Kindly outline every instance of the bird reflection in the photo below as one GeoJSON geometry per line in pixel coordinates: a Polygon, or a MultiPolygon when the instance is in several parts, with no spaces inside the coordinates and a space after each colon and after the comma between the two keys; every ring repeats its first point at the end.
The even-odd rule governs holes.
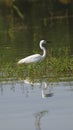
{"type": "Polygon", "coordinates": [[[37,86],[41,84],[40,83],[35,81],[32,81],[28,76],[24,81],[24,83],[32,86],[36,86],[37,84],[37,86]]]}
{"type": "Polygon", "coordinates": [[[34,114],[35,118],[35,124],[36,130],[41,130],[41,122],[40,124],[41,119],[44,115],[48,113],[48,110],[44,110],[39,112],[38,112],[34,114]]]}
{"type": "Polygon", "coordinates": [[[42,98],[46,98],[54,96],[53,95],[53,91],[52,93],[53,87],[51,84],[50,82],[50,84],[46,82],[41,82],[43,83],[37,82],[33,82],[28,78],[24,80],[24,83],[32,86],[39,86],[42,90],[42,98]]]}
{"type": "Polygon", "coordinates": [[[48,87],[48,84],[45,82],[43,82],[42,89],[42,98],[52,97],[53,95],[52,88],[53,87],[49,85],[48,87]]]}

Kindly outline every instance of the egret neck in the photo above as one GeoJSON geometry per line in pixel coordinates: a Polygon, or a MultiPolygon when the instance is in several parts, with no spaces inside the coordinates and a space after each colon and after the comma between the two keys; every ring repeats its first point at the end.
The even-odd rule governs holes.
{"type": "Polygon", "coordinates": [[[42,45],[42,43],[40,43],[40,47],[43,51],[42,59],[43,57],[43,60],[46,56],[46,50],[42,45]]]}

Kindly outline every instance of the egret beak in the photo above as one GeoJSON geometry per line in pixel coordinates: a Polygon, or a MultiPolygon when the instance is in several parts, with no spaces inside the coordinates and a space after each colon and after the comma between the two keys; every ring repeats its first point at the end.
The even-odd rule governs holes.
{"type": "Polygon", "coordinates": [[[51,41],[46,41],[47,43],[51,43],[51,41]]]}
{"type": "Polygon", "coordinates": [[[50,45],[51,43],[51,41],[46,41],[46,43],[50,45]]]}

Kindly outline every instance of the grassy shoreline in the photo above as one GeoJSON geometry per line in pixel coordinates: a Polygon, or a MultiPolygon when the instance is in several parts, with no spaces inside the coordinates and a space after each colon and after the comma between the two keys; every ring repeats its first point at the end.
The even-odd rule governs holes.
{"type": "Polygon", "coordinates": [[[49,81],[67,80],[73,80],[73,58],[71,55],[70,57],[67,50],[65,50],[65,52],[61,51],[61,52],[59,51],[57,54],[57,56],[53,56],[52,52],[47,55],[46,59],[44,61],[34,64],[25,65],[23,64],[24,65],[19,65],[19,67],[16,63],[15,65],[12,63],[7,63],[5,64],[6,63],[1,64],[0,71],[0,81],[5,80],[18,79],[16,80],[22,79],[26,79],[24,78],[28,77],[33,80],[36,79],[43,80],[43,78],[45,78],[49,81]],[[64,53],[62,54],[61,54],[62,52],[64,53]]]}

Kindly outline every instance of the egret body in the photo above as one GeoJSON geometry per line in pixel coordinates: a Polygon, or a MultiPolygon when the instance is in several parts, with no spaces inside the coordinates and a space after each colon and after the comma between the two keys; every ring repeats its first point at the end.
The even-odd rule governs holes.
{"type": "Polygon", "coordinates": [[[18,61],[18,64],[22,64],[25,63],[29,64],[30,63],[34,63],[38,62],[42,60],[46,57],[46,50],[42,45],[48,42],[44,40],[41,40],[40,43],[40,47],[43,51],[43,55],[37,54],[31,55],[22,59],[18,61]]]}

